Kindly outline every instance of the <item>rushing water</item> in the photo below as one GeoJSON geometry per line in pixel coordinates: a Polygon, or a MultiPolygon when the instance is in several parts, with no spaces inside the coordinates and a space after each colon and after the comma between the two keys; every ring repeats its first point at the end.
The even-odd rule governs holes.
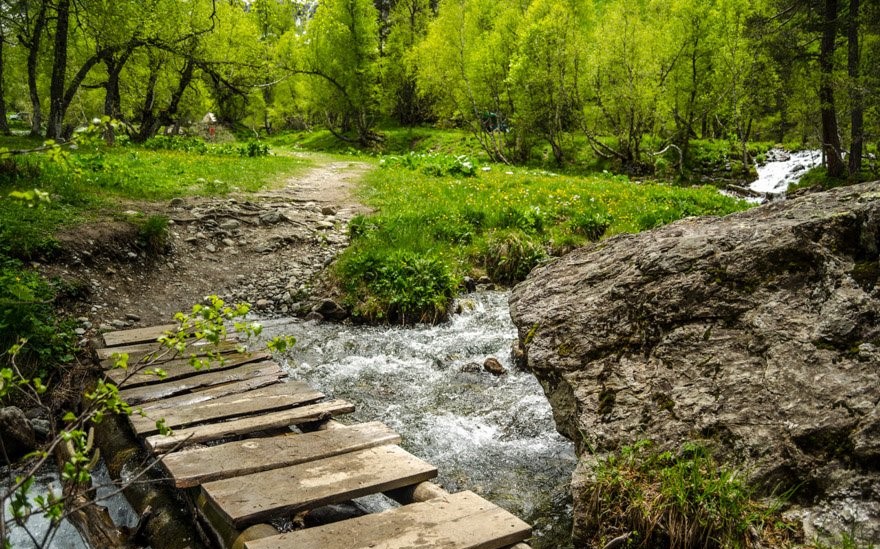
{"type": "Polygon", "coordinates": [[[549,405],[536,379],[529,373],[515,370],[510,363],[510,347],[517,334],[508,314],[507,292],[484,292],[470,295],[460,301],[465,311],[440,326],[398,327],[351,326],[286,319],[267,322],[266,335],[294,334],[298,342],[285,361],[292,378],[303,380],[332,397],[345,398],[356,405],[356,412],[341,421],[383,421],[403,436],[403,447],[439,468],[438,483],[451,492],[471,489],[534,525],[534,548],[566,547],[571,525],[568,485],[576,460],[571,443],[556,433],[549,405]],[[489,356],[497,357],[510,373],[497,377],[481,370],[472,373],[465,365],[482,362],[489,356]]]}
{"type": "Polygon", "coordinates": [[[768,153],[768,161],[756,167],[758,174],[758,179],[750,184],[749,188],[756,192],[772,195],[777,195],[785,193],[789,186],[795,183],[810,169],[821,164],[821,152],[807,150],[790,153],[779,149],[771,149],[768,153]]]}
{"type": "MultiPolygon", "coordinates": [[[[50,532],[50,521],[45,516],[38,514],[31,517],[27,522],[27,530],[13,525],[8,533],[8,540],[13,548],[20,549],[37,547],[33,540],[48,541],[47,547],[70,549],[89,549],[89,547],[75,527],[68,520],[63,520],[54,531],[50,532]]],[[[106,506],[115,524],[133,527],[139,518],[111,479],[104,465],[101,461],[92,473],[92,482],[96,492],[96,501],[99,505],[106,506]]],[[[59,496],[62,490],[58,473],[54,467],[47,465],[36,475],[34,485],[31,490],[31,502],[35,496],[46,496],[51,492],[59,496]]],[[[9,512],[9,500],[1,502],[9,512]]]]}

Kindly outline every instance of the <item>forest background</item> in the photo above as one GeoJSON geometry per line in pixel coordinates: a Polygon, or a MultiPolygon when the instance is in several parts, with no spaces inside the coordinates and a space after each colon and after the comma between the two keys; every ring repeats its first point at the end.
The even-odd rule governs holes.
{"type": "MultiPolygon", "coordinates": [[[[632,174],[678,175],[701,161],[701,140],[722,140],[729,170],[747,172],[754,159],[747,144],[754,141],[821,147],[831,178],[861,179],[864,159],[880,137],[880,5],[862,0],[713,0],[630,1],[521,0],[497,3],[486,0],[253,0],[116,0],[5,0],[0,15],[0,111],[14,113],[12,124],[51,138],[65,138],[100,115],[124,122],[126,138],[142,143],[164,129],[172,133],[202,120],[209,111],[223,124],[260,137],[278,130],[328,128],[339,140],[382,150],[388,127],[430,126],[469,130],[491,161],[519,163],[541,160],[564,164],[601,165],[632,174]]],[[[0,116],[0,131],[9,131],[9,122],[0,116]]]]}

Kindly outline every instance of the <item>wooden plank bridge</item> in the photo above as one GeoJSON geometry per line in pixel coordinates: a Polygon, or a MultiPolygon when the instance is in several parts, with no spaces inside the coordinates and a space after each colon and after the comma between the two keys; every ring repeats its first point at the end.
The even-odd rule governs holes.
{"type": "Polygon", "coordinates": [[[347,549],[368,548],[529,549],[523,542],[531,535],[531,527],[516,517],[470,491],[450,494],[429,480],[437,476],[436,468],[399,447],[400,436],[380,422],[344,425],[331,418],[354,411],[352,403],[332,399],[301,382],[293,380],[264,352],[240,353],[234,341],[223,342],[219,348],[224,360],[218,365],[196,371],[185,358],[153,359],[138,367],[137,360],[155,355],[160,349],[156,339],[167,330],[176,328],[170,325],[106,333],[96,353],[108,379],[119,385],[121,396],[144,413],[130,415],[131,428],[148,451],[161,458],[170,483],[196,501],[197,518],[213,536],[212,545],[253,549],[347,549]],[[386,511],[282,533],[266,523],[278,519],[288,519],[328,505],[380,492],[402,504],[386,511]],[[116,353],[129,354],[129,369],[112,369],[116,353]],[[161,434],[156,422],[160,417],[173,433],[161,434]],[[137,369],[164,369],[163,377],[137,369]]]}

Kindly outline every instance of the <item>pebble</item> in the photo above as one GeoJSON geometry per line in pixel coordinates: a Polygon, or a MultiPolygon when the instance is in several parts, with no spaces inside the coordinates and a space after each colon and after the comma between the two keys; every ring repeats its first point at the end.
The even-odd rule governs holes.
{"type": "Polygon", "coordinates": [[[136,253],[132,252],[127,252],[127,257],[131,259],[135,259],[138,257],[136,253]]]}
{"type": "Polygon", "coordinates": [[[137,322],[141,320],[141,318],[139,315],[132,313],[128,313],[124,316],[127,320],[137,322]]]}
{"type": "Polygon", "coordinates": [[[240,222],[234,219],[227,219],[220,223],[219,226],[222,229],[227,230],[231,230],[236,229],[240,227],[240,222]]]}
{"type": "Polygon", "coordinates": [[[235,243],[232,239],[228,238],[221,239],[223,244],[228,247],[231,247],[235,245],[235,243]]]}
{"type": "Polygon", "coordinates": [[[336,215],[337,211],[336,209],[331,206],[323,206],[321,209],[321,213],[326,216],[332,216],[336,215]]]}
{"type": "Polygon", "coordinates": [[[126,325],[126,323],[120,320],[116,319],[110,321],[111,326],[115,328],[120,329],[124,328],[126,325]]]}
{"type": "Polygon", "coordinates": [[[213,253],[217,251],[217,249],[215,245],[211,244],[207,244],[205,248],[209,253],[213,253]]]}
{"type": "Polygon", "coordinates": [[[74,328],[74,332],[77,336],[81,336],[85,335],[86,331],[85,329],[81,328],[76,328],[75,330],[74,328]]]}

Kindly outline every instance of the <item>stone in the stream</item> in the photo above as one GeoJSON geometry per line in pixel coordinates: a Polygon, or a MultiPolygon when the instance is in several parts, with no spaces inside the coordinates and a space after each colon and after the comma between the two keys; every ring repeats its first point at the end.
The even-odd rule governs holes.
{"type": "Polygon", "coordinates": [[[494,357],[488,357],[484,362],[483,367],[486,371],[492,374],[497,376],[502,375],[507,373],[507,371],[500,362],[499,360],[494,357]]]}
{"type": "Polygon", "coordinates": [[[0,463],[8,462],[4,458],[8,457],[9,462],[14,462],[26,454],[34,450],[36,446],[36,441],[33,427],[24,413],[20,408],[13,406],[0,407],[0,440],[2,440],[4,452],[0,452],[0,463]]]}
{"type": "Polygon", "coordinates": [[[349,316],[348,311],[338,303],[332,299],[327,298],[322,300],[312,308],[312,312],[320,314],[323,319],[326,319],[339,321],[343,320],[349,316]]]}
{"type": "Polygon", "coordinates": [[[470,362],[463,365],[460,369],[461,372],[470,373],[477,373],[481,372],[483,368],[479,363],[475,362],[470,362]]]}
{"type": "Polygon", "coordinates": [[[530,369],[541,382],[553,408],[558,430],[577,443],[581,461],[573,477],[575,534],[582,541],[588,539],[593,466],[607,454],[649,437],[662,449],[674,451],[693,439],[710,446],[727,466],[743,471],[754,485],[767,492],[794,489],[793,500],[808,536],[845,531],[857,523],[857,537],[875,543],[880,542],[880,351],[880,183],[870,183],[781,201],[722,218],[690,218],[639,235],[619,235],[576,251],[535,269],[511,294],[511,312],[530,369]]]}

